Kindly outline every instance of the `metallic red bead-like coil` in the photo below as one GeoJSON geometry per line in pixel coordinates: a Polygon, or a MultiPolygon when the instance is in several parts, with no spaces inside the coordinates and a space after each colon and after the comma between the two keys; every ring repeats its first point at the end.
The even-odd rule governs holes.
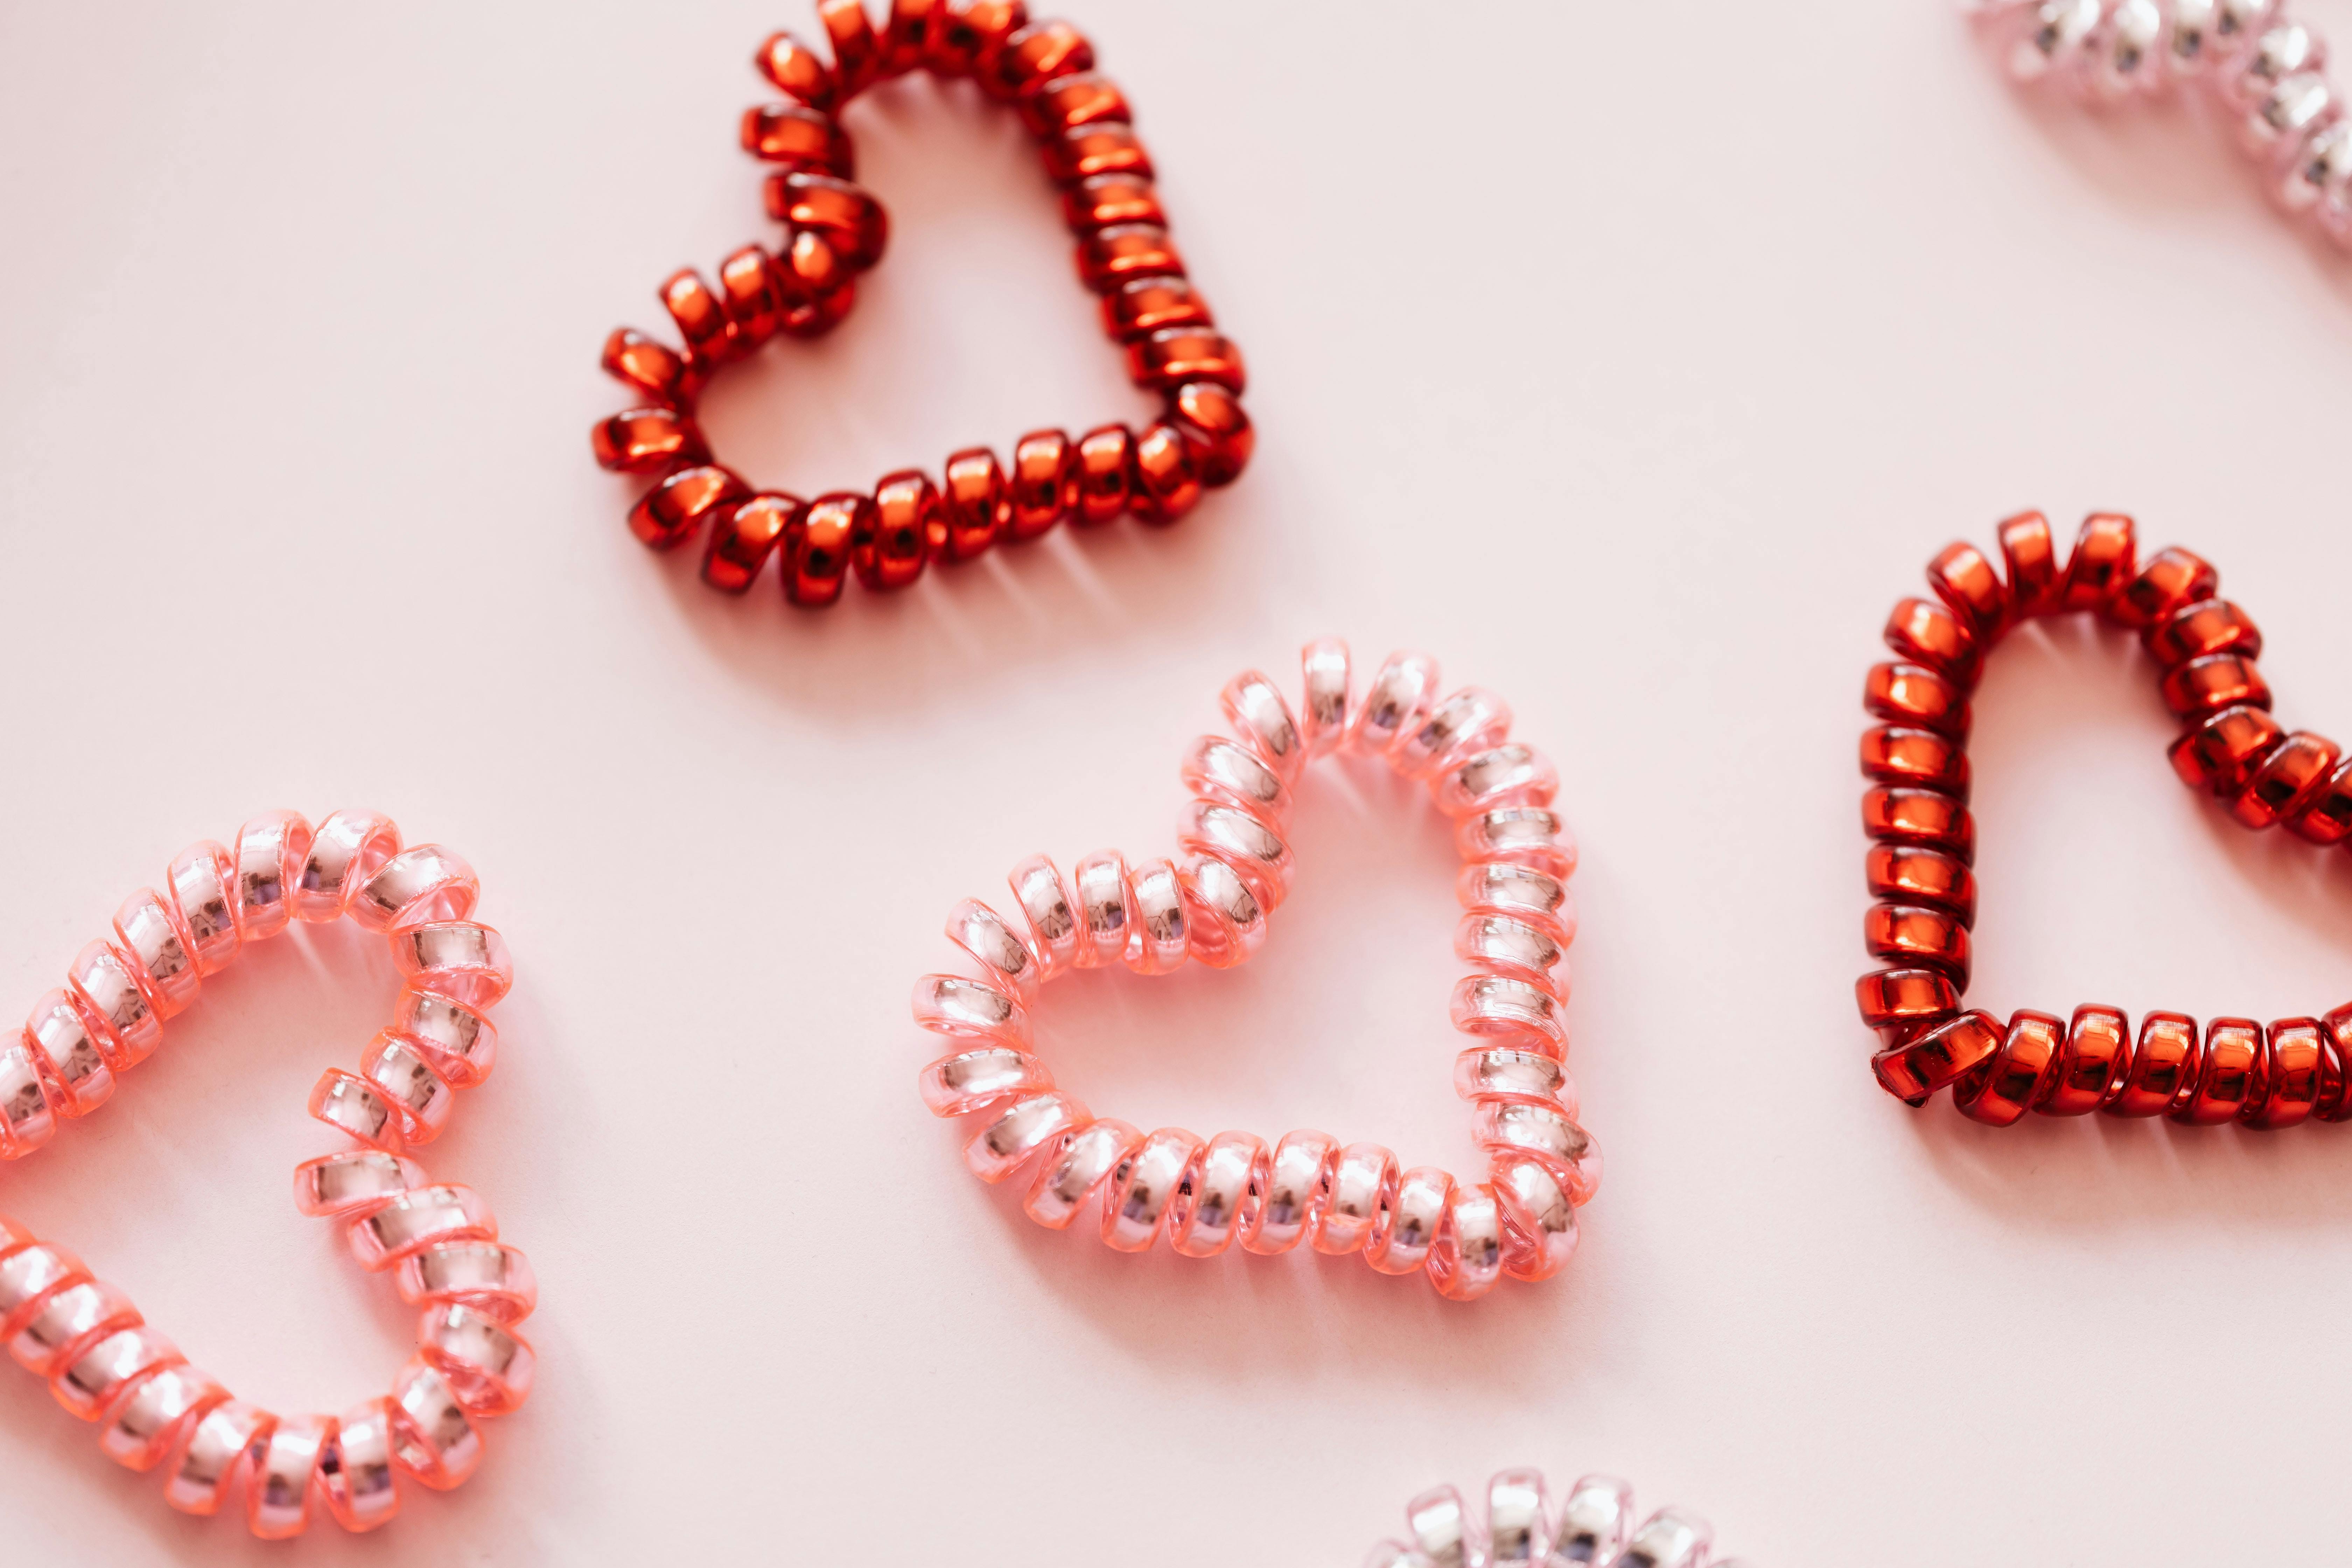
{"type": "Polygon", "coordinates": [[[1135,134],[1126,97],[1097,71],[1094,46],[1066,21],[1031,22],[1021,0],[895,0],[878,27],[857,0],[821,0],[816,8],[829,55],[786,32],[766,40],[753,63],[788,100],[752,107],[740,122],[742,148],[772,167],[764,202],[784,233],[775,248],[747,245],[720,262],[716,287],[690,268],[674,275],[658,292],[679,336],[676,349],[626,327],[607,339],[603,367],[632,391],[634,405],[594,426],[591,445],[604,468],[655,479],[629,513],[630,529],[649,547],[668,551],[708,531],[701,576],[722,593],[746,593],[773,555],[786,600],[807,607],[834,604],[850,575],[877,592],[910,585],[931,562],[964,562],[1002,542],[1035,539],[1061,522],[1097,526],[1125,511],[1153,526],[1171,523],[1247,466],[1255,434],[1240,401],[1246,379],[1240,350],[1222,333],[1171,243],[1150,160],[1135,134]],[[987,96],[1013,105],[1034,137],[1076,244],[1079,278],[1099,298],[1105,331],[1126,353],[1131,380],[1161,400],[1160,416],[1138,427],[1111,423],[1077,436],[1045,429],[1020,437],[1009,463],[984,447],[957,452],[936,479],[911,468],[887,475],[870,493],[832,492],[812,500],[756,488],[716,461],[695,418],[696,399],[714,371],[777,338],[825,332],[855,306],[856,275],[881,260],[890,228],[883,204],[855,181],[855,150],[838,118],[859,91],[919,68],[942,79],[971,77],[987,96]]]}
{"type": "Polygon", "coordinates": [[[2272,692],[2256,667],[2262,635],[2242,609],[2218,597],[2219,573],[2178,546],[2138,562],[2132,519],[2106,512],[2086,519],[2070,555],[2062,552],[2043,515],[2027,511],[1999,526],[2000,562],[1965,542],[1948,546],[1927,570],[1933,598],[1903,600],[1885,631],[1897,659],[1874,667],[1865,681],[1864,706],[1877,724],[1862,737],[1868,886],[1875,902],[1865,916],[1865,947],[1880,964],[1856,983],[1860,1015],[1882,1037],[1872,1066],[1884,1089],[1916,1106],[1948,1086],[1963,1115],[2005,1126],[2028,1114],[2167,1116],[2182,1124],[2279,1129],[2307,1121],[2352,1120],[2345,1085],[2352,1004],[2324,1016],[2271,1022],[2149,1013],[2135,1036],[2123,1011],[2093,1004],[2068,1018],[2021,1009],[2007,1020],[1963,1008],[1976,905],[1968,758],[1969,700],[1986,656],[2007,630],[2031,617],[2084,610],[2138,634],[2158,668],[2160,696],[2186,728],[2168,753],[2184,783],[2216,795],[2249,828],[2280,826],[2323,847],[2352,838],[2352,765],[2334,742],[2306,731],[2289,732],[2271,715],[2272,692]]]}

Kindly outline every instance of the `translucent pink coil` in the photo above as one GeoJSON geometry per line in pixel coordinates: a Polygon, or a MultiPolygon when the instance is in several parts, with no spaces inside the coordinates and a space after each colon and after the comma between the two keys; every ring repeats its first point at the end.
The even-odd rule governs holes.
{"type": "Polygon", "coordinates": [[[1568,885],[1577,851],[1552,807],[1559,775],[1541,752],[1511,739],[1508,705],[1477,687],[1441,694],[1436,662],[1418,654],[1393,654],[1357,692],[1345,643],[1325,638],[1304,648],[1297,705],[1255,670],[1235,678],[1221,695],[1231,734],[1201,736],[1186,752],[1181,773],[1192,795],[1180,821],[1177,857],[1133,863],[1114,850],[1086,855],[1067,876],[1042,855],[1014,868],[1006,910],[970,899],[951,912],[946,932],[976,973],[924,975],[912,997],[915,1020],[950,1047],[921,1071],[920,1092],[936,1115],[976,1118],[964,1158],[984,1182],[1024,1181],[1025,1212],[1056,1229],[1087,1219],[1113,1248],[1140,1252],[1162,1241],[1187,1257],[1312,1249],[1360,1257],[1383,1274],[1423,1273],[1449,1299],[1475,1300],[1505,1276],[1542,1280],[1564,1268],[1577,1245],[1577,1210],[1594,1194],[1601,1165],[1567,1071],[1565,954],[1577,925],[1568,885]],[[1234,1131],[1205,1138],[1179,1127],[1150,1131],[1093,1113],[1059,1087],[1035,1051],[1030,1016],[1045,983],[1075,968],[1123,964],[1138,974],[1161,975],[1191,962],[1230,967],[1257,952],[1296,869],[1286,836],[1294,787],[1311,761],[1339,753],[1376,757],[1424,786],[1455,825],[1463,861],[1454,949],[1469,968],[1451,994],[1453,1087],[1471,1106],[1474,1137],[1490,1163],[1486,1180],[1466,1183],[1434,1166],[1402,1167],[1387,1147],[1297,1130],[1273,1141],[1234,1131]]]}
{"type": "Polygon", "coordinates": [[[358,1145],[301,1164],[295,1174],[296,1206],[342,1227],[351,1255],[366,1271],[387,1274],[419,1315],[415,1353],[383,1395],[336,1415],[278,1416],[237,1399],[149,1325],[123,1292],[96,1279],[78,1257],[0,1215],[0,1342],[76,1416],[97,1425],[102,1451],[132,1470],[163,1469],[166,1501],[184,1512],[209,1515],[239,1498],[250,1530],[267,1540],[299,1535],[321,1509],[352,1531],[373,1530],[396,1513],[406,1481],[446,1489],[468,1477],[482,1456],[481,1421],[517,1408],[530,1390],[537,1358],[516,1327],[536,1308],[537,1286],[527,1258],[502,1241],[488,1205],[468,1186],[433,1183],[408,1152],[438,1135],[460,1089],[479,1083],[494,1064],[497,1037],[486,1013],[510,988],[513,968],[499,933],[471,920],[479,887],[465,861],[436,845],[403,849],[396,827],[375,813],[337,811],[316,827],[282,810],[247,823],[231,847],[202,842],[173,860],[163,893],[143,889],[123,903],[110,935],[89,943],[0,1058],[0,1159],[26,1155],[110,1098],[119,1078],[162,1046],[163,1020],[183,1010],[242,947],[300,922],[352,918],[386,937],[402,984],[390,1024],[363,1048],[359,1073],[330,1068],[311,1093],[310,1110],[358,1145]]]}

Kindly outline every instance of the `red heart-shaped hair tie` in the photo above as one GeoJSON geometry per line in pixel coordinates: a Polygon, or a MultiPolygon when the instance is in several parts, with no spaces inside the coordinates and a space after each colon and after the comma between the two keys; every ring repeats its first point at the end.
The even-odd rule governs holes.
{"type": "Polygon", "coordinates": [[[1325,638],[1303,650],[1304,699],[1295,710],[1267,677],[1251,670],[1221,694],[1236,738],[1203,735],[1188,750],[1181,774],[1195,795],[1180,826],[1181,859],[1130,864],[1114,850],[1084,857],[1068,880],[1042,855],[1013,871],[1013,919],[973,900],[957,907],[946,930],[980,976],[925,975],[913,994],[915,1021],[957,1047],[922,1070],[921,1093],[936,1115],[982,1117],[964,1151],[968,1166],[991,1184],[1031,1173],[1024,1209],[1040,1225],[1068,1226],[1099,1194],[1099,1234],[1115,1249],[1141,1252],[1162,1237],[1186,1257],[1289,1251],[1303,1240],[1325,1254],[1360,1254],[1382,1274],[1424,1273],[1447,1298],[1475,1300],[1505,1274],[1534,1281],[1559,1272],[1577,1245],[1576,1208],[1591,1199],[1601,1177],[1598,1146],[1577,1122],[1578,1096],[1564,1066],[1566,981],[1557,971],[1577,926],[1568,886],[1576,850],[1550,806],[1559,786],[1555,767],[1535,749],[1509,739],[1509,707],[1477,687],[1438,697],[1436,662],[1420,654],[1392,654],[1357,699],[1346,644],[1325,638]],[[1268,1145],[1246,1131],[1204,1139],[1177,1127],[1144,1133],[1121,1121],[1093,1118],[1034,1055],[1029,1016],[1042,983],[1073,968],[1124,964],[1138,974],[1163,974],[1192,960],[1226,968],[1258,950],[1294,868],[1284,834],[1294,786],[1309,759],[1341,751],[1379,758],[1427,787],[1456,826],[1463,858],[1454,950],[1473,969],[1453,990],[1451,1020],[1473,1042],[1454,1058],[1454,1086],[1473,1105],[1475,1138],[1490,1160],[1491,1180],[1465,1184],[1436,1167],[1401,1168],[1389,1149],[1299,1130],[1268,1145]]]}
{"type": "Polygon", "coordinates": [[[2131,518],[2095,513],[2084,524],[2070,558],[2061,557],[2045,518],[2029,511],[2000,525],[2001,565],[1967,542],[1951,544],[1927,568],[1936,598],[1898,604],[1884,635],[1899,659],[1872,668],[1864,703],[1880,725],[1863,736],[1864,825],[1871,838],[1866,946],[1880,964],[1856,984],[1861,1016],[1885,1040],[1872,1064],[1882,1086],[1915,1107],[1948,1085],[1965,1115],[2005,1126],[2034,1110],[2051,1115],[2169,1116],[2180,1123],[2272,1129],[2347,1118],[2346,1055],[2352,1007],[2263,1025],[2251,1018],[2215,1017],[2202,1028],[2186,1014],[2148,1013],[2135,1039],[2123,1011],[2096,1004],[2076,1007],[2071,1018],[2021,1009],[2005,1024],[1984,1011],[1961,1012],[1976,900],[1968,757],[1969,699],[1986,655],[2007,630],[2028,617],[2082,610],[2137,632],[2161,670],[2160,694],[2185,727],[2168,755],[2183,781],[2217,797],[2249,828],[2281,826],[2323,847],[2352,835],[2352,767],[2335,742],[2307,731],[2286,732],[2270,712],[2272,694],[2255,665],[2262,635],[2241,608],[2217,597],[2218,573],[2201,558],[2174,547],[2137,563],[2131,518]]]}
{"type": "Polygon", "coordinates": [[[785,226],[777,250],[749,245],[722,261],[716,289],[692,269],[675,274],[659,290],[683,345],[676,350],[627,328],[606,342],[603,365],[641,399],[591,432],[597,460],[609,469],[658,477],[629,513],[630,528],[651,548],[669,550],[709,524],[702,580],[725,593],[746,593],[772,554],[787,600],[805,606],[834,604],[852,573],[870,590],[905,588],[932,562],[966,562],[1001,541],[1032,540],[1064,521],[1092,528],[1129,511],[1147,523],[1169,524],[1194,506],[1203,487],[1229,483],[1247,464],[1255,436],[1239,400],[1246,382],[1240,351],[1220,333],[1170,239],[1147,157],[1118,88],[1094,71],[1092,45],[1066,22],[1030,23],[1019,0],[898,0],[878,34],[857,0],[821,0],[818,10],[833,47],[832,64],[787,32],[772,37],[755,58],[760,69],[795,101],[752,108],[741,124],[744,148],[779,168],[765,185],[769,213],[785,226]],[[852,181],[854,149],[836,116],[860,90],[920,67],[943,80],[969,76],[989,96],[1013,105],[1037,141],[1077,244],[1079,276],[1098,295],[1106,331],[1126,349],[1131,379],[1164,398],[1163,416],[1139,432],[1114,422],[1077,437],[1045,429],[1020,437],[1007,464],[984,447],[951,453],[937,479],[917,468],[893,471],[867,492],[827,491],[812,500],[752,487],[716,461],[694,417],[695,398],[712,373],[777,336],[824,332],[853,307],[856,275],[882,258],[888,225],[880,201],[852,181]]]}
{"type": "Polygon", "coordinates": [[[417,1352],[383,1396],[337,1416],[279,1417],[237,1399],[149,1325],[119,1289],[97,1280],[75,1256],[0,1216],[0,1341],[72,1414],[99,1425],[102,1450],[133,1470],[164,1469],[166,1501],[184,1512],[212,1515],[241,1484],[251,1531],[271,1540],[300,1534],[320,1502],[346,1530],[373,1530],[398,1510],[402,1476],[439,1489],[462,1483],[481,1457],[480,1419],[515,1409],[529,1393],[536,1357],[514,1328],[536,1305],[536,1284],[524,1254],[501,1243],[488,1206],[467,1186],[434,1184],[404,1151],[437,1136],[460,1089],[480,1082],[494,1064],[497,1035],[485,1014],[510,988],[511,965],[499,932],[471,920],[478,886],[467,862],[436,845],[403,848],[396,826],[374,813],[339,811],[313,828],[291,811],[247,822],[232,848],[201,842],[172,861],[166,892],[142,889],[122,903],[111,933],[85,946],[62,987],[40,999],[18,1041],[0,1050],[0,1158],[17,1158],[47,1143],[60,1121],[88,1115],[112,1096],[118,1078],[161,1045],[163,1021],[183,1010],[245,944],[277,935],[293,921],[326,922],[345,915],[388,938],[403,983],[392,1022],[366,1048],[360,1075],[331,1068],[310,1095],[310,1111],[362,1146],[308,1162],[296,1170],[297,1206],[343,1226],[353,1256],[367,1271],[392,1273],[404,1300],[421,1309],[417,1352]]]}

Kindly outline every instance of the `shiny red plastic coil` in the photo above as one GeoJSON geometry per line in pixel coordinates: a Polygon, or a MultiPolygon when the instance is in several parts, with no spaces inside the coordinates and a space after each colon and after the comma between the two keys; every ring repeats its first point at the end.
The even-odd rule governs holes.
{"type": "Polygon", "coordinates": [[[1034,539],[1064,521],[1092,528],[1127,512],[1151,525],[1171,523],[1247,464],[1255,435],[1240,401],[1246,379],[1239,348],[1220,333],[1174,246],[1125,96],[1096,70],[1092,44],[1066,22],[1031,22],[1019,0],[897,0],[878,30],[857,0],[819,0],[831,60],[789,33],[772,36],[756,54],[757,67],[790,100],[752,107],[741,122],[744,149],[775,168],[765,183],[767,210],[784,228],[774,249],[749,244],[721,261],[716,287],[690,268],[672,276],[658,292],[681,340],[676,348],[626,327],[607,339],[602,363],[637,400],[593,428],[591,444],[604,468],[656,479],[628,513],[632,531],[655,550],[676,548],[709,527],[701,577],[724,593],[747,593],[772,555],[788,601],[811,607],[834,604],[850,575],[875,591],[908,587],[934,562],[966,562],[1002,542],[1034,539]],[[1161,416],[1140,430],[1112,422],[1077,436],[1045,429],[1020,437],[1008,462],[985,447],[951,453],[937,476],[911,467],[882,477],[869,492],[833,491],[809,499],[753,487],[716,460],[695,416],[696,397],[715,372],[776,337],[822,334],[853,309],[857,275],[881,259],[888,238],[888,216],[877,197],[854,182],[854,147],[838,117],[866,87],[920,68],[943,80],[964,78],[1016,110],[1035,139],[1073,234],[1080,279],[1098,298],[1106,332],[1125,349],[1131,380],[1163,398],[1161,416]]]}
{"type": "Polygon", "coordinates": [[[2175,546],[2139,563],[2130,517],[2094,513],[2063,557],[2043,516],[2028,511],[2000,525],[1999,561],[1966,542],[1951,544],[1927,569],[1933,598],[1903,600],[1884,632],[1897,658],[1869,671],[1864,704],[1877,724],[1861,741],[1868,885],[1875,901],[1865,916],[1865,943],[1876,967],[1856,983],[1861,1016],[1883,1039],[1872,1063],[1881,1086],[1915,1107],[1948,1086],[1962,1114],[1989,1124],[2011,1125],[2027,1114],[2168,1117],[2185,1124],[2273,1129],[2352,1118],[2345,1083],[2352,1007],[2273,1022],[2149,1012],[2135,1036],[2126,1013],[2100,1004],[2077,1007],[2070,1017],[2021,1009],[2008,1019],[1963,1008],[1976,905],[1968,755],[1970,698],[1985,658],[2006,632],[2031,617],[2081,611],[2137,632],[2160,671],[2160,694],[2184,728],[2168,754],[2182,781],[2218,798],[2248,828],[2280,826],[2319,847],[2352,837],[2352,764],[2335,742],[2310,731],[2287,732],[2271,714],[2273,696],[2256,665],[2262,634],[2242,609],[2218,596],[2219,574],[2205,560],[2175,546]]]}

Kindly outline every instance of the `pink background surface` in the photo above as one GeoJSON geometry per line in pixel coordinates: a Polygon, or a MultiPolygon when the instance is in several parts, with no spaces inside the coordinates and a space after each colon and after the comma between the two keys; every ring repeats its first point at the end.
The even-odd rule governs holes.
{"type": "MultiPolygon", "coordinates": [[[[9,7],[0,17],[2,662],[12,765],[0,777],[0,993],[26,1005],[173,850],[270,806],[373,805],[472,858],[520,966],[501,1064],[429,1162],[485,1192],[543,1277],[543,1386],[470,1485],[358,1543],[317,1526],[306,1561],[1349,1563],[1425,1485],[1517,1464],[1615,1470],[1715,1516],[1726,1544],[1765,1564],[2322,1561],[2339,1479],[2352,1144],[2333,1130],[2271,1137],[2057,1121],[1998,1133],[1885,1100],[1863,1069],[1856,695],[1884,616],[1936,548],[2020,507],[2119,508],[2210,556],[2264,628],[2284,716],[2344,734],[2352,277],[2273,219],[2219,140],[2177,111],[2099,119],[2013,100],[1939,5],[1424,9],[1091,2],[1077,17],[1135,102],[1193,273],[1250,357],[1257,465],[1172,533],[1061,537],[818,616],[714,596],[623,531],[630,488],[590,465],[586,429],[622,401],[593,366],[607,328],[656,323],[656,282],[771,231],[733,125],[761,90],[747,57],[787,7],[9,7]],[[1228,676],[1332,631],[1369,659],[1402,642],[1504,693],[1554,756],[1585,852],[1573,1058],[1610,1171],[1571,1277],[1461,1309],[1348,1262],[1132,1258],[1028,1225],[919,1106],[908,983],[944,960],[939,921],[1033,849],[1168,851],[1181,753],[1228,676]]],[[[288,1168],[327,1144],[300,1105],[322,1066],[352,1063],[394,989],[379,949],[346,929],[277,943],[216,985],[108,1110],[0,1176],[0,1206],[81,1252],[233,1386],[278,1408],[340,1408],[381,1389],[407,1350],[407,1315],[287,1202],[288,1168]]],[[[2172,782],[2146,660],[2123,639],[2061,625],[1998,658],[1979,704],[1980,1003],[2289,1015],[2342,1002],[2352,905],[2345,858],[2242,834],[2172,782]]],[[[1452,854],[1440,822],[1384,781],[1338,773],[1307,790],[1297,891],[1262,959],[1232,973],[1076,979],[1048,997],[1045,1048],[1090,1105],[1146,1125],[1323,1127],[1461,1168],[1473,1154],[1447,1081],[1452,854]]],[[[849,119],[897,237],[839,333],[769,352],[709,400],[722,455],[805,494],[1031,428],[1143,412],[1097,335],[1033,156],[1007,114],[920,82],[877,93],[849,119]]],[[[0,1375],[7,1561],[259,1561],[234,1524],[178,1519],[20,1374],[0,1375]]]]}

